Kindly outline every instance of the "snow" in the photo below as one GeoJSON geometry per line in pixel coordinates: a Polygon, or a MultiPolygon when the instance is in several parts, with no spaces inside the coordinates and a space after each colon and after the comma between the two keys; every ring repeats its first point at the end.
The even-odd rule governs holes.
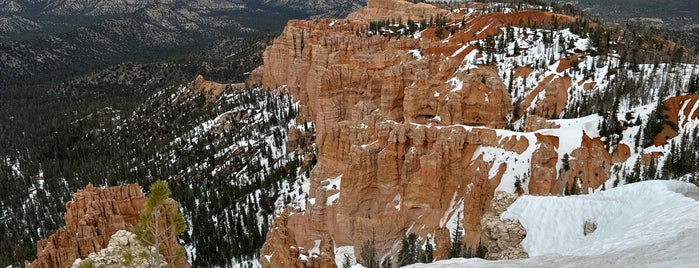
{"type": "Polygon", "coordinates": [[[519,220],[527,231],[527,238],[521,243],[530,256],[538,256],[548,254],[577,255],[596,255],[615,250],[626,249],[641,245],[647,245],[674,237],[682,230],[699,227],[699,203],[695,198],[699,198],[699,189],[691,184],[675,181],[645,181],[583,196],[552,197],[548,196],[525,196],[519,199],[503,214],[502,218],[519,220]],[[595,222],[599,228],[587,237],[583,235],[582,227],[586,219],[595,222]]]}
{"type": "Polygon", "coordinates": [[[454,52],[450,57],[454,57],[458,55],[462,52],[467,48],[468,48],[468,45],[465,45],[463,46],[454,52]]]}
{"type": "Polygon", "coordinates": [[[416,59],[421,60],[423,57],[421,53],[418,49],[412,49],[414,50],[409,50],[409,53],[415,57],[416,59]]]}
{"type": "Polygon", "coordinates": [[[454,259],[428,264],[418,264],[410,267],[591,267],[693,267],[699,262],[699,255],[694,251],[699,245],[699,188],[691,184],[677,181],[645,181],[587,195],[559,197],[551,196],[524,196],[520,198],[503,213],[502,218],[519,220],[527,231],[527,235],[522,244],[530,259],[499,261],[487,261],[480,259],[454,259]],[[597,230],[587,236],[583,236],[583,224],[587,220],[597,223],[597,230]]]}
{"type": "Polygon", "coordinates": [[[319,240],[314,240],[314,247],[309,250],[308,253],[312,255],[312,254],[316,254],[316,255],[320,254],[320,249],[319,249],[321,242],[321,240],[317,239],[319,240]]]}
{"type": "Polygon", "coordinates": [[[341,174],[335,178],[331,179],[327,179],[328,185],[324,186],[323,188],[326,190],[336,189],[339,190],[340,188],[341,180],[344,174],[341,174]]]}
{"type": "Polygon", "coordinates": [[[334,202],[339,199],[340,195],[340,192],[338,192],[328,197],[326,201],[326,206],[330,206],[333,205],[334,202]]]}
{"type": "Polygon", "coordinates": [[[394,206],[396,210],[400,211],[401,205],[401,196],[399,192],[394,198],[392,201],[392,202],[397,205],[394,206]]]}
{"type": "Polygon", "coordinates": [[[445,226],[449,230],[451,238],[451,233],[456,230],[456,225],[460,226],[462,224],[457,220],[463,215],[464,207],[464,202],[463,198],[457,199],[457,194],[455,191],[451,200],[449,208],[440,220],[440,227],[444,228],[445,226]]]}
{"type": "Polygon", "coordinates": [[[356,260],[355,254],[355,250],[353,246],[344,246],[340,247],[336,247],[334,251],[335,253],[335,261],[337,265],[337,267],[343,267],[343,263],[345,259],[345,257],[349,257],[352,260],[351,263],[354,263],[354,260],[356,260]]]}
{"type": "Polygon", "coordinates": [[[463,81],[456,77],[453,77],[446,82],[450,84],[453,86],[451,92],[455,92],[460,91],[463,87],[463,81]]]}

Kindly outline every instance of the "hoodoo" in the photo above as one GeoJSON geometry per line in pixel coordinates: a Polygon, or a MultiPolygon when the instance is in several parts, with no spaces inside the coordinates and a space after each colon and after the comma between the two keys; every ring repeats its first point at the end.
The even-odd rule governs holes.
{"type": "MultiPolygon", "coordinates": [[[[76,259],[80,258],[84,259],[92,253],[96,253],[108,246],[113,235],[120,230],[130,230],[139,220],[139,214],[143,209],[147,199],[138,184],[132,184],[103,188],[94,187],[89,183],[83,190],[78,190],[73,196],[73,200],[66,204],[65,226],[60,229],[46,239],[39,241],[37,247],[37,259],[31,262],[26,262],[25,267],[52,268],[60,268],[71,267],[76,259]]],[[[164,252],[174,253],[180,244],[174,236],[162,242],[164,252]]],[[[185,268],[190,266],[185,259],[180,259],[178,265],[185,268]]],[[[166,262],[172,263],[174,257],[166,258],[166,262]]],[[[168,199],[170,203],[176,204],[173,199],[168,199]]],[[[168,226],[169,222],[166,222],[164,226],[168,226]]]]}
{"type": "Polygon", "coordinates": [[[612,185],[612,168],[633,165],[632,146],[626,140],[612,144],[610,138],[599,135],[608,120],[597,115],[565,120],[555,119],[572,111],[580,96],[592,89],[600,90],[609,85],[602,81],[620,61],[591,55],[591,39],[551,26],[578,23],[578,18],[539,10],[493,9],[481,4],[468,4],[449,10],[422,3],[416,4],[400,0],[370,0],[365,7],[343,19],[321,19],[310,21],[290,21],[282,33],[264,53],[264,64],[252,75],[267,88],[285,88],[301,103],[300,120],[316,124],[317,164],[311,173],[308,201],[302,208],[286,209],[276,220],[261,251],[262,267],[278,267],[294,263],[315,267],[332,267],[336,263],[320,261],[334,254],[329,244],[334,242],[335,248],[352,248],[358,262],[363,262],[361,251],[367,241],[372,241],[379,257],[395,256],[401,248],[401,238],[411,233],[433,244],[435,260],[447,258],[456,225],[463,230],[463,248],[478,248],[483,215],[490,207],[494,193],[499,190],[537,195],[555,195],[587,193],[612,185]],[[577,75],[580,67],[597,64],[593,74],[577,75]]]}

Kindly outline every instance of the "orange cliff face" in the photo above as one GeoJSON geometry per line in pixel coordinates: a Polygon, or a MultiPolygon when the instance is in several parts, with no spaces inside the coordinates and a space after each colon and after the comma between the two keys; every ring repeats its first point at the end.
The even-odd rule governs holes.
{"type": "MultiPolygon", "coordinates": [[[[91,253],[99,251],[107,246],[112,235],[119,230],[129,230],[139,221],[139,213],[144,207],[146,198],[138,184],[133,184],[104,188],[96,188],[90,184],[83,190],[79,190],[73,196],[73,200],[67,203],[65,217],[66,225],[47,238],[38,242],[37,249],[37,259],[30,263],[26,262],[25,267],[59,268],[70,267],[77,258],[85,258],[91,253]]],[[[176,238],[165,240],[164,246],[167,252],[173,256],[179,245],[176,238]]],[[[184,260],[180,264],[186,267],[191,266],[184,260]]],[[[168,199],[168,204],[176,205],[173,199],[168,199]]]]}
{"type": "MultiPolygon", "coordinates": [[[[449,223],[460,217],[465,231],[464,244],[477,246],[481,218],[489,206],[496,189],[514,190],[514,174],[523,166],[532,171],[522,191],[537,194],[561,194],[566,184],[576,180],[583,185],[581,192],[599,187],[607,179],[610,165],[591,169],[584,161],[611,163],[612,157],[599,139],[589,139],[581,130],[578,136],[581,146],[571,153],[570,169],[560,173],[559,136],[534,133],[518,133],[502,130],[513,111],[513,101],[495,66],[473,65],[464,56],[478,52],[463,45],[477,38],[480,30],[470,27],[459,28],[449,39],[436,38],[434,27],[426,30],[420,36],[399,38],[364,34],[370,22],[399,17],[416,20],[444,15],[463,19],[473,25],[485,23],[483,27],[493,29],[522,19],[523,14],[451,14],[426,4],[414,5],[401,0],[368,1],[368,7],[339,20],[290,21],[284,31],[264,53],[264,65],[255,71],[253,77],[267,88],[286,88],[301,104],[301,119],[316,122],[317,163],[311,174],[309,200],[305,211],[289,209],[277,218],[261,251],[262,267],[281,267],[292,264],[304,264],[308,267],[334,267],[334,262],[322,261],[334,255],[332,241],[336,247],[353,246],[359,259],[361,246],[375,234],[378,256],[399,252],[402,235],[413,232],[424,238],[430,236],[435,245],[435,259],[445,259],[450,245],[449,223]]],[[[547,91],[541,105],[561,110],[565,105],[570,79],[558,78],[542,82],[540,91],[547,91]]],[[[527,16],[551,17],[551,13],[528,11],[527,16]]],[[[543,122],[541,127],[554,127],[543,122]]]]}

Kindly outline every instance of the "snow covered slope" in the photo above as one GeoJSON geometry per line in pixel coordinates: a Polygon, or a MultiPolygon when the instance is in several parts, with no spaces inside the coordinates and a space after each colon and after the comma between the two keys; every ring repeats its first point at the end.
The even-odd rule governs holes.
{"type": "Polygon", "coordinates": [[[524,196],[517,200],[501,217],[519,220],[528,232],[522,245],[532,258],[508,261],[486,261],[479,259],[454,259],[428,264],[415,265],[410,267],[520,267],[524,266],[547,267],[695,267],[699,262],[699,257],[695,250],[699,245],[699,188],[691,184],[677,181],[645,181],[587,195],[559,197],[549,196],[524,196]],[[582,235],[585,220],[597,223],[596,231],[586,236],[582,235]]]}

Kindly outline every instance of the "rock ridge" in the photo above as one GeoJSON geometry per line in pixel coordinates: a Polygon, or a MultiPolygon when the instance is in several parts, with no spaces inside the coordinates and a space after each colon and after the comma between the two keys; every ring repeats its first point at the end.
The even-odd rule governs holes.
{"type": "MultiPolygon", "coordinates": [[[[139,221],[139,213],[144,207],[146,198],[138,183],[104,188],[94,187],[90,182],[85,188],[73,194],[73,200],[66,203],[65,221],[66,225],[47,238],[39,241],[37,245],[37,259],[31,262],[25,262],[25,267],[56,268],[71,267],[76,259],[88,257],[92,253],[98,252],[107,247],[113,235],[120,230],[129,230],[139,221]]],[[[164,241],[164,246],[168,252],[173,252],[180,246],[175,238],[164,241]]],[[[174,200],[170,199],[167,203],[177,205],[174,200]]],[[[189,266],[185,260],[181,265],[189,266]]]]}
{"type": "MultiPolygon", "coordinates": [[[[503,130],[514,113],[513,100],[496,66],[488,64],[475,64],[471,59],[480,53],[467,43],[499,32],[499,28],[532,15],[540,22],[558,16],[541,11],[525,11],[518,13],[451,13],[423,3],[416,5],[400,0],[375,0],[346,19],[321,19],[310,21],[290,21],[282,33],[263,54],[264,65],[253,72],[251,80],[267,88],[285,88],[301,103],[299,121],[313,121],[316,127],[317,163],[310,175],[309,200],[304,209],[284,214],[277,219],[261,252],[263,268],[295,264],[301,254],[289,252],[289,248],[313,248],[329,235],[337,247],[352,246],[358,256],[364,243],[377,233],[375,245],[380,256],[398,254],[401,236],[412,232],[423,238],[430,236],[435,244],[434,259],[445,259],[451,245],[450,229],[459,217],[464,230],[463,245],[476,248],[482,237],[483,218],[497,190],[535,194],[563,194],[569,185],[576,185],[580,194],[597,188],[608,179],[611,164],[625,160],[622,145],[613,158],[600,138],[592,138],[579,129],[581,145],[570,151],[567,169],[562,169],[561,137],[550,130],[563,127],[531,113],[529,133],[503,130]],[[370,22],[417,16],[425,17],[442,16],[476,26],[459,28],[448,38],[439,38],[435,27],[428,28],[417,36],[396,37],[366,34],[370,22]],[[520,172],[513,187],[514,165],[525,165],[530,172],[520,172]]],[[[551,76],[528,92],[544,97],[525,100],[546,107],[540,113],[559,112],[567,101],[571,78],[551,76]]],[[[559,21],[567,21],[570,17],[560,16],[559,21]]],[[[519,256],[513,252],[501,256],[519,256]]]]}

